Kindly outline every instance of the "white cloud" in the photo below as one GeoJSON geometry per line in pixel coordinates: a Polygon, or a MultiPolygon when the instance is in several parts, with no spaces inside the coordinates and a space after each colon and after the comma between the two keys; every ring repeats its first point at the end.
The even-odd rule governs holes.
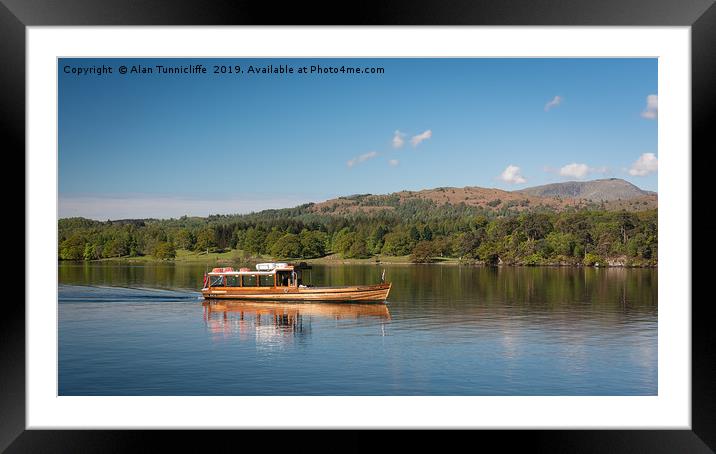
{"type": "Polygon", "coordinates": [[[501,173],[499,178],[503,181],[512,184],[519,184],[526,183],[527,180],[521,175],[520,167],[512,165],[508,165],[506,169],[501,173]]]}
{"type": "Polygon", "coordinates": [[[544,106],[544,111],[548,111],[552,108],[560,105],[563,100],[564,99],[560,96],[556,96],[544,106]]]}
{"type": "Polygon", "coordinates": [[[399,160],[395,159],[392,159],[388,161],[389,165],[394,167],[398,165],[399,165],[399,160]]]}
{"type": "Polygon", "coordinates": [[[585,164],[572,163],[564,166],[560,168],[559,173],[561,176],[582,179],[590,172],[590,168],[585,164]]]}
{"type": "Polygon", "coordinates": [[[610,167],[605,166],[591,167],[586,164],[581,164],[576,162],[560,167],[562,168],[554,168],[550,166],[544,166],[543,170],[548,173],[556,173],[563,177],[581,179],[590,174],[594,174],[605,175],[611,173],[610,167]]]}
{"type": "Polygon", "coordinates": [[[405,136],[405,133],[403,133],[398,130],[394,131],[394,135],[392,140],[392,144],[393,148],[400,148],[404,145],[404,141],[403,137],[405,136]]]}
{"type": "Polygon", "coordinates": [[[415,147],[424,141],[431,138],[432,136],[432,132],[431,130],[427,130],[422,133],[414,136],[411,139],[411,144],[415,147]]]}
{"type": "Polygon", "coordinates": [[[655,94],[651,94],[647,96],[647,101],[645,109],[641,114],[642,118],[649,119],[656,119],[658,112],[658,96],[655,94]]]}
{"type": "Polygon", "coordinates": [[[346,162],[348,167],[352,167],[357,164],[361,163],[367,160],[374,158],[378,156],[378,152],[373,151],[366,153],[353,158],[346,162]]]}
{"type": "Polygon", "coordinates": [[[658,167],[658,160],[654,153],[644,153],[634,162],[628,172],[631,176],[645,176],[649,174],[657,171],[658,167]]]}

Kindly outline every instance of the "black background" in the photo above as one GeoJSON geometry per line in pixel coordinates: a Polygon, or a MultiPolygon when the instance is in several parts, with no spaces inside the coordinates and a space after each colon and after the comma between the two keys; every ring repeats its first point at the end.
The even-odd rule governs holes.
{"type": "MultiPolygon", "coordinates": [[[[714,128],[709,120],[716,103],[716,7],[713,0],[486,0],[428,1],[298,2],[200,1],[168,0],[0,0],[0,115],[2,123],[1,155],[17,160],[14,175],[24,176],[25,132],[25,26],[118,25],[446,25],[677,26],[692,26],[692,180],[709,179],[706,166],[693,166],[693,160],[704,161],[716,148],[708,136],[714,128]]],[[[710,308],[713,303],[708,297],[670,303],[692,305],[692,430],[582,430],[376,431],[273,431],[269,433],[240,431],[58,430],[25,430],[25,306],[19,303],[22,290],[4,299],[0,316],[0,452],[143,452],[151,450],[151,444],[174,450],[174,443],[185,449],[236,451],[252,449],[330,451],[402,451],[410,447],[428,448],[427,442],[441,442],[436,447],[441,451],[530,450],[548,452],[714,452],[716,448],[715,374],[716,346],[710,308]]],[[[10,197],[19,208],[10,219],[15,223],[24,209],[18,197],[10,197]]],[[[700,199],[691,186],[694,201],[700,199]]],[[[703,227],[713,230],[708,222],[703,227]]]]}

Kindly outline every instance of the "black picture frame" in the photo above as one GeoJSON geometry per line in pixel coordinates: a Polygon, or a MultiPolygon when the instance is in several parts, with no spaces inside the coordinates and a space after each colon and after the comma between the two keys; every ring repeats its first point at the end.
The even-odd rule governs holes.
{"type": "MultiPolygon", "coordinates": [[[[362,2],[354,4],[322,3],[225,2],[148,0],[140,2],[109,0],[0,0],[0,82],[0,114],[5,127],[4,148],[7,155],[25,156],[25,28],[29,26],[156,25],[442,25],[649,26],[690,26],[692,34],[692,150],[692,158],[712,150],[707,144],[710,126],[708,120],[716,100],[716,9],[713,0],[612,0],[597,2],[590,0],[521,0],[483,1],[460,0],[451,2],[421,1],[362,2]]],[[[716,448],[715,376],[716,350],[708,309],[709,298],[692,302],[692,430],[580,430],[518,431],[508,434],[503,431],[480,431],[478,444],[485,447],[496,441],[501,448],[524,446],[539,450],[579,452],[713,452],[716,448]]],[[[15,452],[122,452],[146,449],[148,441],[169,441],[187,446],[193,437],[200,438],[202,446],[223,445],[232,436],[230,430],[212,436],[182,431],[89,430],[25,430],[25,326],[24,307],[19,304],[5,304],[0,319],[0,451],[15,452]]],[[[375,446],[363,433],[336,431],[343,449],[364,451],[375,446]]],[[[390,448],[392,443],[421,443],[427,434],[423,432],[400,433],[395,441],[382,444],[383,449],[390,448]]],[[[460,437],[475,447],[474,435],[462,433],[460,437]]]]}

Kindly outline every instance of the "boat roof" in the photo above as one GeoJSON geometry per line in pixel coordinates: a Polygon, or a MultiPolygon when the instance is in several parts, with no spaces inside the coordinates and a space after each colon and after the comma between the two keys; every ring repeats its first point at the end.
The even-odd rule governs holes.
{"type": "Polygon", "coordinates": [[[209,275],[270,275],[274,274],[278,271],[292,271],[296,269],[310,269],[311,267],[302,262],[299,266],[282,262],[268,262],[266,263],[260,263],[256,265],[256,270],[252,270],[248,268],[241,268],[236,271],[233,267],[213,268],[211,272],[207,273],[209,275]]]}

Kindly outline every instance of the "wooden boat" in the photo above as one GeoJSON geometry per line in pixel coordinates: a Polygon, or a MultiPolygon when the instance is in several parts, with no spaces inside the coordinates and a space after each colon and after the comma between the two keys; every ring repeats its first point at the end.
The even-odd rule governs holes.
{"type": "Polygon", "coordinates": [[[261,301],[302,301],[349,302],[353,301],[362,302],[386,302],[392,284],[384,282],[373,285],[341,286],[329,287],[316,287],[304,284],[303,279],[303,271],[312,268],[304,263],[297,265],[273,262],[256,264],[256,271],[246,268],[242,268],[237,271],[232,268],[214,268],[211,272],[205,273],[202,294],[206,299],[235,299],[261,301]]]}

